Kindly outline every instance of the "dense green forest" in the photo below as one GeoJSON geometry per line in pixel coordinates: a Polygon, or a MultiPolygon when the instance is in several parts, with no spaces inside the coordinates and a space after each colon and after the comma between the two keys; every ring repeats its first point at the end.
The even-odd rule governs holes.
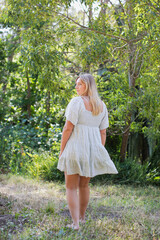
{"type": "Polygon", "coordinates": [[[118,169],[119,174],[115,176],[101,176],[100,180],[110,180],[121,183],[160,183],[160,5],[158,0],[113,0],[84,0],[78,1],[64,0],[60,1],[50,0],[0,0],[0,7],[0,145],[0,168],[3,173],[10,172],[18,174],[27,174],[31,176],[48,180],[58,180],[63,179],[63,174],[56,169],[59,153],[61,134],[64,123],[64,111],[70,99],[76,95],[75,89],[75,79],[81,72],[89,72],[93,74],[96,80],[101,99],[106,103],[109,113],[110,126],[107,132],[106,148],[118,169]]]}

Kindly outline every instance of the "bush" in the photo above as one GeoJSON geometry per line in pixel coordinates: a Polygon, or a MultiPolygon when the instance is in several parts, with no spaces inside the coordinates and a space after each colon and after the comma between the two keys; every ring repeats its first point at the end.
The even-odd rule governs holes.
{"type": "Polygon", "coordinates": [[[30,159],[23,167],[28,175],[34,178],[41,179],[49,181],[54,180],[63,180],[64,178],[64,174],[57,169],[58,157],[60,150],[60,144],[59,142],[55,142],[50,152],[41,150],[41,151],[33,153],[32,154],[28,153],[28,155],[30,158],[30,159]]]}
{"type": "MultiPolygon", "coordinates": [[[[148,164],[144,165],[141,165],[138,161],[129,159],[126,159],[123,163],[119,162],[115,162],[116,167],[118,171],[118,174],[106,174],[97,176],[91,179],[91,183],[99,182],[103,183],[107,183],[107,182],[111,183],[126,184],[135,184],[133,185],[142,184],[159,184],[160,182],[160,178],[157,171],[155,170],[148,172],[148,164]]],[[[29,174],[30,176],[42,179],[49,181],[53,181],[57,180],[64,181],[64,173],[59,171],[57,168],[59,150],[60,146],[60,144],[55,143],[54,148],[56,148],[56,151],[48,152],[41,152],[30,155],[31,156],[31,160],[28,164],[26,170],[29,174]]]]}
{"type": "Polygon", "coordinates": [[[98,181],[109,182],[119,183],[122,184],[122,183],[129,184],[140,184],[147,183],[146,172],[147,174],[147,165],[141,165],[138,161],[129,159],[126,159],[125,161],[121,163],[122,162],[114,161],[114,162],[118,171],[118,174],[107,174],[98,176],[93,179],[92,182],[98,181]]]}
{"type": "Polygon", "coordinates": [[[158,144],[157,145],[155,150],[152,156],[149,161],[147,171],[147,180],[148,182],[153,184],[160,185],[160,141],[156,143],[158,144]]]}
{"type": "Polygon", "coordinates": [[[8,122],[2,123],[0,125],[0,167],[1,171],[6,172],[10,171],[13,173],[25,173],[24,166],[32,157],[28,155],[36,151],[38,152],[49,151],[51,148],[54,154],[55,149],[52,149],[55,143],[59,143],[61,136],[61,130],[58,124],[50,124],[50,128],[46,129],[43,122],[39,124],[37,119],[32,118],[29,120],[26,119],[14,125],[8,122]]]}
{"type": "Polygon", "coordinates": [[[148,172],[146,177],[148,182],[156,185],[160,185],[160,173],[156,167],[155,169],[151,170],[148,172]]]}
{"type": "MultiPolygon", "coordinates": [[[[23,174],[27,174],[34,178],[47,180],[49,181],[60,180],[64,180],[64,173],[60,172],[57,168],[58,159],[60,148],[61,129],[56,125],[51,124],[46,136],[46,130],[43,126],[44,124],[36,126],[37,122],[33,119],[31,119],[30,122],[20,122],[16,125],[14,125],[7,123],[0,125],[0,169],[5,172],[9,171],[13,173],[23,174]]],[[[159,156],[159,146],[156,150],[149,163],[142,165],[136,160],[127,159],[122,163],[114,161],[116,166],[118,170],[118,175],[110,174],[112,175],[107,174],[98,176],[92,179],[91,182],[101,181],[106,183],[107,181],[116,183],[135,184],[149,183],[154,184],[160,184],[160,178],[159,171],[160,173],[159,156]]],[[[112,153],[113,158],[116,158],[116,153],[112,153]]]]}

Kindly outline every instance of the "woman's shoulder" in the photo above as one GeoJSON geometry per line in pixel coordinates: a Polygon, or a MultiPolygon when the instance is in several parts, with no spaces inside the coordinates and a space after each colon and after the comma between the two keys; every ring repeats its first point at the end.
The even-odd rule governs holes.
{"type": "Polygon", "coordinates": [[[81,99],[78,95],[77,97],[73,97],[70,101],[68,105],[68,107],[74,108],[72,107],[77,108],[78,108],[79,104],[80,106],[81,99]]]}
{"type": "Polygon", "coordinates": [[[80,101],[81,100],[81,96],[77,96],[75,97],[74,97],[70,100],[73,101],[80,101]]]}
{"type": "Polygon", "coordinates": [[[108,112],[107,107],[104,101],[101,100],[103,108],[103,112],[108,112]]]}
{"type": "Polygon", "coordinates": [[[70,103],[75,104],[80,102],[81,101],[81,97],[79,96],[75,96],[77,97],[73,97],[70,101],[70,103]]]}
{"type": "Polygon", "coordinates": [[[101,101],[104,107],[105,106],[106,108],[106,105],[104,101],[102,99],[101,101]]]}

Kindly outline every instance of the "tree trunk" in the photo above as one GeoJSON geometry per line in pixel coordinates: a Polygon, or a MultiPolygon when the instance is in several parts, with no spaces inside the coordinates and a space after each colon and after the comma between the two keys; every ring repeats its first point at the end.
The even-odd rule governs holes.
{"type": "Polygon", "coordinates": [[[47,93],[46,102],[46,115],[49,116],[50,116],[50,92],[48,89],[47,93]]]}
{"type": "Polygon", "coordinates": [[[30,104],[31,101],[30,97],[31,99],[31,93],[30,84],[29,80],[28,71],[26,71],[27,85],[27,108],[29,119],[31,116],[31,102],[30,104]]]}
{"type": "Polygon", "coordinates": [[[105,5],[110,1],[108,0],[101,0],[101,9],[100,13],[102,16],[102,17],[106,15],[106,6],[105,5]]]}
{"type": "Polygon", "coordinates": [[[85,26],[85,11],[83,11],[83,26],[85,26]]]}
{"type": "MultiPolygon", "coordinates": [[[[46,99],[46,116],[49,117],[50,117],[50,92],[48,89],[46,99]]],[[[50,126],[50,124],[47,118],[46,127],[46,134],[48,137],[48,130],[50,126]]]]}
{"type": "MultiPolygon", "coordinates": [[[[133,62],[137,60],[135,60],[136,44],[135,43],[135,46],[133,42],[129,42],[128,45],[128,52],[129,50],[128,58],[129,66],[128,73],[128,77],[130,92],[130,97],[134,97],[135,83],[136,78],[134,77],[134,73],[137,62],[133,62]]],[[[126,157],[128,140],[129,136],[130,128],[131,121],[132,111],[130,111],[127,116],[126,119],[126,124],[124,130],[124,132],[122,137],[122,141],[120,153],[120,161],[122,162],[124,161],[126,157]]],[[[127,7],[128,23],[129,35],[130,39],[131,37],[134,38],[134,35],[132,18],[134,14],[133,11],[132,0],[128,0],[127,3],[127,7]]]]}
{"type": "Polygon", "coordinates": [[[99,15],[102,19],[103,25],[103,29],[105,32],[106,24],[105,18],[106,14],[106,4],[110,1],[108,0],[101,0],[101,9],[99,15]]]}
{"type": "Polygon", "coordinates": [[[124,161],[126,157],[127,147],[129,135],[131,120],[131,113],[129,113],[127,118],[125,128],[124,127],[124,132],[122,138],[121,148],[120,153],[120,162],[123,162],[124,161]]]}
{"type": "Polygon", "coordinates": [[[93,14],[92,7],[92,3],[90,3],[89,6],[89,26],[93,25],[92,24],[92,18],[93,14]]]}

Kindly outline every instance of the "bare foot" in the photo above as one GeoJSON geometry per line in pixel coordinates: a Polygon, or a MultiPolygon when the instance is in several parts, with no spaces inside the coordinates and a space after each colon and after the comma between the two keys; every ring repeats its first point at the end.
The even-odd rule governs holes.
{"type": "Polygon", "coordinates": [[[79,226],[74,225],[74,223],[66,225],[66,227],[74,230],[79,230],[79,226]]]}
{"type": "Polygon", "coordinates": [[[82,219],[82,218],[78,221],[83,224],[86,223],[85,219],[82,219]]]}

